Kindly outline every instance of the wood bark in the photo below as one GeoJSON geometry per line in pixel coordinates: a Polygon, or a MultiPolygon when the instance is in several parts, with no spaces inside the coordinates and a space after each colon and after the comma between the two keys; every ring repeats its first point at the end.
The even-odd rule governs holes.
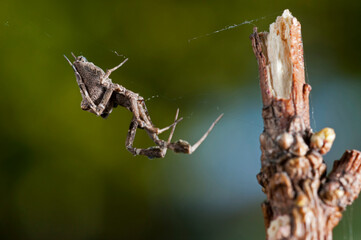
{"type": "Polygon", "coordinates": [[[256,27],[251,37],[253,50],[258,62],[261,92],[263,104],[262,115],[264,122],[264,130],[260,137],[261,151],[261,170],[257,178],[267,198],[262,205],[267,236],[267,240],[282,239],[297,239],[332,240],[332,229],[338,224],[347,205],[351,204],[357,197],[361,189],[361,152],[354,150],[347,150],[339,160],[335,162],[332,170],[327,177],[326,166],[322,156],[329,151],[335,138],[334,129],[326,128],[314,134],[311,128],[309,118],[309,94],[312,88],[305,81],[301,24],[290,13],[285,17],[286,10],[283,16],[277,18],[276,23],[277,30],[274,34],[281,39],[283,53],[277,52],[278,49],[270,48],[270,33],[264,32],[258,33],[256,27]],[[282,83],[273,71],[275,64],[279,64],[271,59],[271,54],[287,59],[277,59],[290,65],[290,73],[287,80],[291,85],[291,90],[288,96],[280,97],[276,92],[277,84],[284,84],[286,88],[288,83],[282,83]]]}

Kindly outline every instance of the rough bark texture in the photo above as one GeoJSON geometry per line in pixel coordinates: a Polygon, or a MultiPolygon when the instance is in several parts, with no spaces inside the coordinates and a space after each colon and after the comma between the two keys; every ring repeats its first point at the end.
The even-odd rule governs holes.
{"type": "Polygon", "coordinates": [[[262,154],[261,159],[261,170],[257,177],[263,191],[267,195],[267,199],[262,205],[267,235],[267,239],[307,239],[328,240],[332,239],[332,230],[338,223],[342,216],[342,212],[358,195],[361,189],[361,153],[355,150],[346,151],[340,160],[336,161],[330,174],[326,177],[326,167],[322,155],[329,151],[335,138],[334,129],[326,128],[317,133],[313,133],[310,127],[309,114],[309,95],[311,88],[305,81],[302,38],[301,37],[301,25],[292,15],[288,15],[287,21],[280,19],[284,16],[276,18],[281,30],[276,33],[281,35],[282,42],[287,40],[285,56],[292,65],[290,79],[292,86],[289,98],[279,98],[275,92],[274,85],[277,79],[272,79],[271,64],[276,64],[269,61],[269,53],[267,47],[267,41],[268,33],[258,33],[256,28],[251,36],[252,46],[258,62],[261,89],[263,104],[262,115],[264,122],[264,130],[260,137],[262,154]]]}

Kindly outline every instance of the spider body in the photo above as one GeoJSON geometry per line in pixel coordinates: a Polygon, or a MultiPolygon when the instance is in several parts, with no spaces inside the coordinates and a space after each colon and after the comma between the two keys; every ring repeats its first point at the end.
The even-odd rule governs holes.
{"type": "MultiPolygon", "coordinates": [[[[85,57],[79,56],[81,57],[77,57],[73,64],[76,70],[82,78],[87,89],[89,94],[90,99],[92,100],[95,105],[99,105],[101,102],[107,89],[106,84],[101,84],[101,80],[105,73],[101,68],[88,61],[85,57]]],[[[116,106],[120,105],[129,109],[130,103],[126,97],[122,95],[117,92],[113,92],[109,99],[109,100],[100,116],[106,118],[112,111],[116,106]]],[[[97,114],[91,107],[88,101],[83,97],[81,104],[81,108],[92,113],[97,114]]]]}
{"type": "Polygon", "coordinates": [[[222,114],[218,117],[208,130],[198,142],[192,146],[187,142],[183,140],[179,140],[175,142],[171,142],[172,137],[177,123],[183,119],[178,117],[179,109],[177,111],[174,123],[162,129],[155,127],[152,122],[148,113],[143,97],[142,97],[118,84],[112,82],[109,77],[111,73],[117,69],[125,63],[127,59],[117,66],[104,72],[101,68],[90,62],[83,56],[76,57],[73,53],[75,60],[72,64],[68,58],[64,56],[72,67],[76,76],[76,79],[82,96],[81,107],[84,110],[105,118],[111,113],[113,108],[120,106],[125,107],[133,113],[133,118],[131,122],[126,141],[126,148],[134,155],[144,155],[150,158],[161,158],[165,156],[167,149],[171,149],[175,152],[180,152],[190,154],[196,150],[199,145],[203,142],[219,119],[224,115],[222,114]],[[133,148],[133,144],[137,128],[144,129],[157,146],[144,149],[133,148]],[[171,128],[171,132],[167,141],[160,139],[158,135],[171,128]]]}

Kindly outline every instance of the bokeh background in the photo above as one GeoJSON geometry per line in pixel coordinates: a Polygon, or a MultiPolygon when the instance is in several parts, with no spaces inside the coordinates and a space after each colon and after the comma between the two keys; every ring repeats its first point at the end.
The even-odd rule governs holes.
{"type": "MultiPolygon", "coordinates": [[[[20,1],[1,0],[0,5],[0,77],[1,89],[0,148],[0,239],[264,239],[265,233],[260,205],[265,197],[255,179],[260,168],[258,135],[262,132],[261,105],[257,67],[249,38],[255,24],[261,30],[267,30],[270,23],[287,8],[302,22],[307,80],[311,84],[312,126],[316,131],[328,126],[336,129],[337,137],[333,149],[326,157],[329,166],[347,149],[361,149],[361,73],[360,42],[361,1],[338,1],[173,1],[20,1]],[[81,98],[73,71],[63,57],[63,53],[70,57],[70,52],[84,56],[104,69],[115,66],[127,57],[130,61],[110,76],[114,81],[144,96],[154,124],[161,127],[171,123],[178,106],[184,119],[177,127],[175,137],[195,142],[221,112],[224,117],[200,148],[192,155],[168,153],[164,159],[150,160],[143,156],[133,157],[124,147],[127,131],[132,115],[123,108],[118,108],[105,120],[80,109],[81,98]],[[251,24],[245,24],[227,31],[190,41],[188,40],[248,20],[256,20],[251,24]]],[[[346,212],[342,221],[336,229],[334,240],[361,239],[361,203],[358,199],[346,212]]],[[[153,145],[144,132],[138,131],[134,146],[147,147],[153,145]]]]}

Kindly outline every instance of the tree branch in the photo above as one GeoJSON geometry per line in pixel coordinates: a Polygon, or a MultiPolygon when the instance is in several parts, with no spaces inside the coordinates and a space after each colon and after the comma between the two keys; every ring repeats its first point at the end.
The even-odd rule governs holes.
{"type": "Polygon", "coordinates": [[[323,201],[328,205],[335,208],[334,211],[343,211],[347,205],[351,205],[353,201],[357,198],[361,190],[361,152],[354,150],[347,150],[343,155],[341,159],[335,162],[332,170],[327,178],[326,182],[322,186],[320,192],[320,196],[323,201]]]}
{"type": "Polygon", "coordinates": [[[262,114],[264,122],[264,130],[260,137],[262,155],[261,160],[262,167],[257,177],[263,191],[267,195],[267,199],[262,205],[267,233],[267,239],[332,239],[332,230],[342,216],[341,211],[357,197],[361,189],[361,160],[360,153],[356,151],[347,151],[341,159],[335,162],[334,169],[326,180],[326,166],[321,155],[329,151],[335,138],[334,129],[326,128],[316,133],[312,132],[309,119],[309,95],[311,88],[305,81],[301,24],[286,9],[282,16],[278,17],[275,23],[270,25],[270,32],[258,33],[256,27],[251,37],[253,50],[258,62],[263,105],[262,114]]]}

